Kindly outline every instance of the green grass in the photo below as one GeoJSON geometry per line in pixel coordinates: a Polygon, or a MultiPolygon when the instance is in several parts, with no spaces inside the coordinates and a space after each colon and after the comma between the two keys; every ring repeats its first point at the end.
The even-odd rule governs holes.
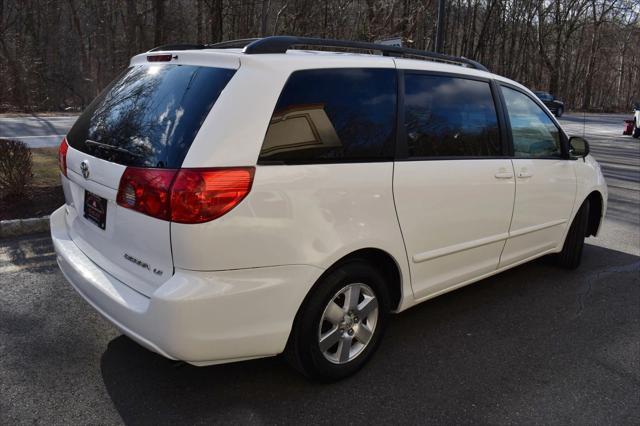
{"type": "Polygon", "coordinates": [[[60,185],[60,179],[57,159],[58,147],[52,147],[50,148],[35,148],[31,149],[32,153],[33,169],[33,178],[32,185],[38,187],[50,187],[60,185]]]}

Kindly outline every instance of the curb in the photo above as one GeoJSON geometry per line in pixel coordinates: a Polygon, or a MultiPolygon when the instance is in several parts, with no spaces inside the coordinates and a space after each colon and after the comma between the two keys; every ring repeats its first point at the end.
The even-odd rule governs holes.
{"type": "Polygon", "coordinates": [[[43,217],[22,219],[4,220],[0,221],[0,238],[14,237],[49,231],[49,215],[43,217]]]}

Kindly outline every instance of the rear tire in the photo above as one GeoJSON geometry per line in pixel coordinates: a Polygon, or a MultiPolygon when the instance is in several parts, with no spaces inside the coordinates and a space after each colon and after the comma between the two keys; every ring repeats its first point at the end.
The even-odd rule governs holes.
{"type": "Polygon", "coordinates": [[[568,269],[575,269],[580,265],[583,251],[585,237],[586,237],[589,218],[590,201],[586,200],[580,208],[573,221],[567,235],[561,252],[556,255],[556,262],[558,266],[568,269]]]}
{"type": "Polygon", "coordinates": [[[390,299],[384,279],[380,272],[369,263],[361,259],[352,259],[343,263],[322,277],[312,290],[297,315],[285,352],[285,356],[293,367],[309,378],[326,382],[336,381],[354,374],[368,361],[376,350],[386,327],[390,305],[390,299]]]}
{"type": "Polygon", "coordinates": [[[640,127],[638,127],[638,123],[635,123],[634,121],[634,127],[632,133],[632,137],[635,138],[640,138],[640,127]]]}
{"type": "Polygon", "coordinates": [[[558,109],[556,111],[556,117],[560,118],[563,114],[564,110],[563,112],[563,107],[558,107],[558,109]]]}

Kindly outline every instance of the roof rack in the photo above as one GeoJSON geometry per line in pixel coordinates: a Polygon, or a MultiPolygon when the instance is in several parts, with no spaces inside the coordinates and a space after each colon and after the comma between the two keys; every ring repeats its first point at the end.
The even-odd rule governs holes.
{"type": "Polygon", "coordinates": [[[487,68],[478,62],[467,58],[447,55],[434,52],[367,42],[349,41],[306,37],[284,36],[270,36],[262,38],[251,38],[225,41],[213,44],[184,44],[164,45],[153,48],[149,52],[164,50],[220,49],[235,48],[242,48],[244,54],[282,54],[294,46],[328,47],[380,51],[384,56],[401,57],[416,57],[451,63],[456,63],[465,66],[488,72],[487,68]]]}
{"type": "Polygon", "coordinates": [[[297,45],[325,47],[333,47],[380,51],[384,56],[403,57],[418,57],[459,64],[484,71],[489,71],[486,67],[479,63],[468,58],[452,56],[433,52],[374,43],[316,38],[287,36],[273,36],[269,37],[261,38],[244,45],[244,54],[265,54],[284,53],[292,47],[297,45]]]}
{"type": "Polygon", "coordinates": [[[247,38],[245,39],[240,39],[224,41],[213,44],[207,45],[207,48],[212,48],[216,49],[218,48],[222,49],[227,48],[243,48],[251,43],[262,39],[258,38],[247,38]]]}
{"type": "Polygon", "coordinates": [[[171,44],[161,45],[148,50],[148,52],[171,50],[193,50],[212,49],[243,48],[254,41],[261,40],[258,38],[249,38],[245,39],[230,40],[211,44],[171,44]]]}

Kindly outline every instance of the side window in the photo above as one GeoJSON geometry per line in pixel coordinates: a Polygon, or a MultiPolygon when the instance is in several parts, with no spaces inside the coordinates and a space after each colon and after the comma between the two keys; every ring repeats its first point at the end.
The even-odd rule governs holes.
{"type": "Polygon", "coordinates": [[[394,154],[397,93],[396,69],[320,69],[293,72],[283,89],[272,116],[258,160],[294,162],[341,162],[392,159],[394,154]]]}
{"type": "Polygon", "coordinates": [[[475,80],[454,77],[418,74],[405,74],[405,126],[409,157],[423,157],[456,156],[461,157],[498,156],[502,154],[496,110],[489,83],[475,80]]]}
{"type": "Polygon", "coordinates": [[[501,88],[506,104],[512,133],[515,157],[562,157],[561,142],[559,129],[540,107],[526,95],[518,91],[502,86],[501,88]]]}

